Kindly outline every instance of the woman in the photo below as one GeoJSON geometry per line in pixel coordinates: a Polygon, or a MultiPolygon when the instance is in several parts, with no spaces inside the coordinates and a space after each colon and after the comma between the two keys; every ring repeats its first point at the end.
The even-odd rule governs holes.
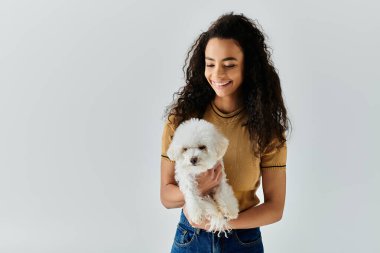
{"type": "MultiPolygon", "coordinates": [[[[166,110],[167,119],[163,129],[161,163],[161,202],[167,208],[182,208],[171,252],[264,252],[260,227],[279,221],[282,217],[285,202],[286,182],[286,167],[287,149],[285,132],[288,128],[287,110],[284,105],[279,77],[274,67],[262,32],[253,21],[242,14],[237,15],[232,12],[218,18],[207,31],[202,33],[192,46],[185,61],[186,73],[186,84],[176,93],[178,97],[166,110]],[[207,222],[200,224],[189,222],[183,195],[176,184],[174,177],[174,162],[168,158],[166,152],[177,125],[192,117],[202,118],[216,125],[221,132],[229,139],[229,146],[223,159],[228,182],[232,187],[239,202],[239,217],[229,222],[232,229],[228,234],[228,238],[207,231],[207,222]],[[260,204],[256,191],[260,185],[261,176],[263,185],[264,203],[260,204]]],[[[221,166],[217,165],[198,177],[198,189],[204,196],[221,181],[221,166]]]]}

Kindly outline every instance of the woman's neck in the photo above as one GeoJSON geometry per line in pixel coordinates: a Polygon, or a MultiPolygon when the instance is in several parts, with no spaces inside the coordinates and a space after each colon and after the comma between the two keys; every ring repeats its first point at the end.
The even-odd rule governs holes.
{"type": "Polygon", "coordinates": [[[235,111],[243,106],[243,101],[230,98],[226,97],[227,98],[221,98],[217,96],[216,96],[213,101],[213,102],[215,105],[221,112],[226,113],[230,113],[234,111],[235,111]]]}

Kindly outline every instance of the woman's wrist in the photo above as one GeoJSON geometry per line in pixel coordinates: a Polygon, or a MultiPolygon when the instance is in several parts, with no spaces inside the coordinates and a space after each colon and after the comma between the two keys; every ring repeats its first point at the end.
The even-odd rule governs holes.
{"type": "Polygon", "coordinates": [[[228,221],[228,228],[231,229],[239,229],[238,224],[239,224],[238,221],[239,217],[235,219],[233,219],[228,221]]]}

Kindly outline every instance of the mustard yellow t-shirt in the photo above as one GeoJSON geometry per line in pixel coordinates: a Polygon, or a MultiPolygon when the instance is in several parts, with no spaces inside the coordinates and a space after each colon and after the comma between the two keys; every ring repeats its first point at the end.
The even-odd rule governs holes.
{"type": "MultiPolygon", "coordinates": [[[[213,123],[229,141],[229,145],[223,158],[226,175],[229,183],[232,187],[235,195],[239,203],[239,210],[243,211],[260,203],[256,193],[260,183],[261,172],[265,170],[286,170],[287,150],[286,142],[281,148],[273,148],[273,144],[279,144],[278,138],[273,139],[264,151],[260,158],[256,157],[253,153],[250,143],[249,133],[247,127],[242,125],[246,118],[246,110],[242,107],[230,113],[223,113],[211,101],[206,110],[203,119],[213,123]]],[[[175,163],[169,159],[166,152],[171,142],[175,129],[174,125],[167,119],[163,129],[162,140],[162,152],[161,157],[175,163]]]]}

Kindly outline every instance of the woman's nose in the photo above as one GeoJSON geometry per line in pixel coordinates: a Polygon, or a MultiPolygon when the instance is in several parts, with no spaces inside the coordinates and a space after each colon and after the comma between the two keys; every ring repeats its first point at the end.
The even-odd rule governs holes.
{"type": "Polygon", "coordinates": [[[224,69],[220,66],[215,66],[215,74],[220,75],[224,73],[224,69]]]}
{"type": "Polygon", "coordinates": [[[224,69],[221,67],[217,67],[216,65],[215,70],[215,74],[217,78],[219,78],[224,75],[224,69]]]}

